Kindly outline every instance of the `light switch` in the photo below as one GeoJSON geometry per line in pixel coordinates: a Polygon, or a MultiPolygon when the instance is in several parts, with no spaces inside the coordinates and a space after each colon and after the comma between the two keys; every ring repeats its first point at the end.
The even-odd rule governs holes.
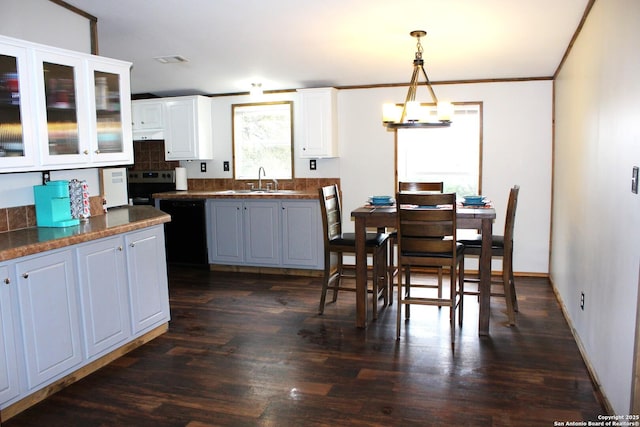
{"type": "Polygon", "coordinates": [[[632,182],[631,189],[632,193],[637,194],[638,194],[638,186],[639,168],[638,166],[634,166],[632,170],[632,182]]]}

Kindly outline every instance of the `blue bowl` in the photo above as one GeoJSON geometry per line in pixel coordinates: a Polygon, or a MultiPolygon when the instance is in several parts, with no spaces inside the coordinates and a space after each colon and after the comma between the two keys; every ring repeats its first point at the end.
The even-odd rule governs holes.
{"type": "Polygon", "coordinates": [[[484,197],[485,196],[477,195],[467,195],[469,196],[464,196],[464,201],[467,203],[480,203],[483,201],[484,197]]]}

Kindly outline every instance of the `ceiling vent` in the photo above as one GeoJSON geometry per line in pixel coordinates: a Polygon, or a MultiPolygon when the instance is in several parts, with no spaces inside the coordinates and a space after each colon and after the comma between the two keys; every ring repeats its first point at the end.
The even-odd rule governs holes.
{"type": "Polygon", "coordinates": [[[159,62],[164,64],[173,63],[181,63],[188,62],[188,59],[180,55],[170,55],[166,56],[160,56],[152,58],[159,62]]]}

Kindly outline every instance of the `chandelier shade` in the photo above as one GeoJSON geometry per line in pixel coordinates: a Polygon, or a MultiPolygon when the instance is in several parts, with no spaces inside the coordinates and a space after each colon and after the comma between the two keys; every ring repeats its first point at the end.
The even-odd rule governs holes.
{"type": "Polygon", "coordinates": [[[432,87],[424,67],[424,61],[422,57],[423,49],[419,38],[426,36],[426,32],[422,30],[411,31],[410,35],[417,39],[416,51],[413,63],[413,72],[404,104],[387,103],[383,105],[383,123],[388,129],[411,128],[438,127],[448,127],[451,123],[451,117],[453,113],[453,107],[451,103],[445,102],[439,102],[432,87]],[[425,105],[416,100],[416,93],[418,88],[421,84],[419,79],[422,75],[425,81],[424,84],[427,88],[430,94],[431,102],[425,105]],[[437,106],[437,113],[434,118],[431,106],[437,106]]]}

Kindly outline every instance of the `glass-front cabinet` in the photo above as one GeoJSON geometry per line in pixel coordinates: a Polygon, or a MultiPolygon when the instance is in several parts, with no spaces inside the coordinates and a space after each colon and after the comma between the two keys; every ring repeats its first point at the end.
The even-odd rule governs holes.
{"type": "Polygon", "coordinates": [[[36,44],[0,36],[0,172],[81,168],[129,164],[133,163],[133,149],[131,125],[130,74],[130,63],[36,44]]]}
{"type": "Polygon", "coordinates": [[[0,44],[0,166],[7,168],[31,168],[35,166],[36,159],[35,155],[37,142],[35,138],[33,115],[33,96],[30,92],[31,88],[28,84],[28,58],[27,49],[16,46],[0,44]]]}
{"type": "Polygon", "coordinates": [[[83,64],[82,58],[45,51],[36,51],[36,64],[38,112],[39,136],[42,165],[73,165],[88,161],[88,147],[84,146],[88,141],[88,113],[87,98],[82,96],[79,88],[86,88],[87,84],[82,68],[83,64]]]}
{"type": "Polygon", "coordinates": [[[90,105],[88,110],[93,112],[90,122],[90,136],[91,146],[90,150],[93,162],[116,162],[133,163],[133,156],[130,82],[129,67],[123,69],[122,65],[115,65],[95,58],[88,65],[88,75],[90,79],[89,92],[90,105]]]}

